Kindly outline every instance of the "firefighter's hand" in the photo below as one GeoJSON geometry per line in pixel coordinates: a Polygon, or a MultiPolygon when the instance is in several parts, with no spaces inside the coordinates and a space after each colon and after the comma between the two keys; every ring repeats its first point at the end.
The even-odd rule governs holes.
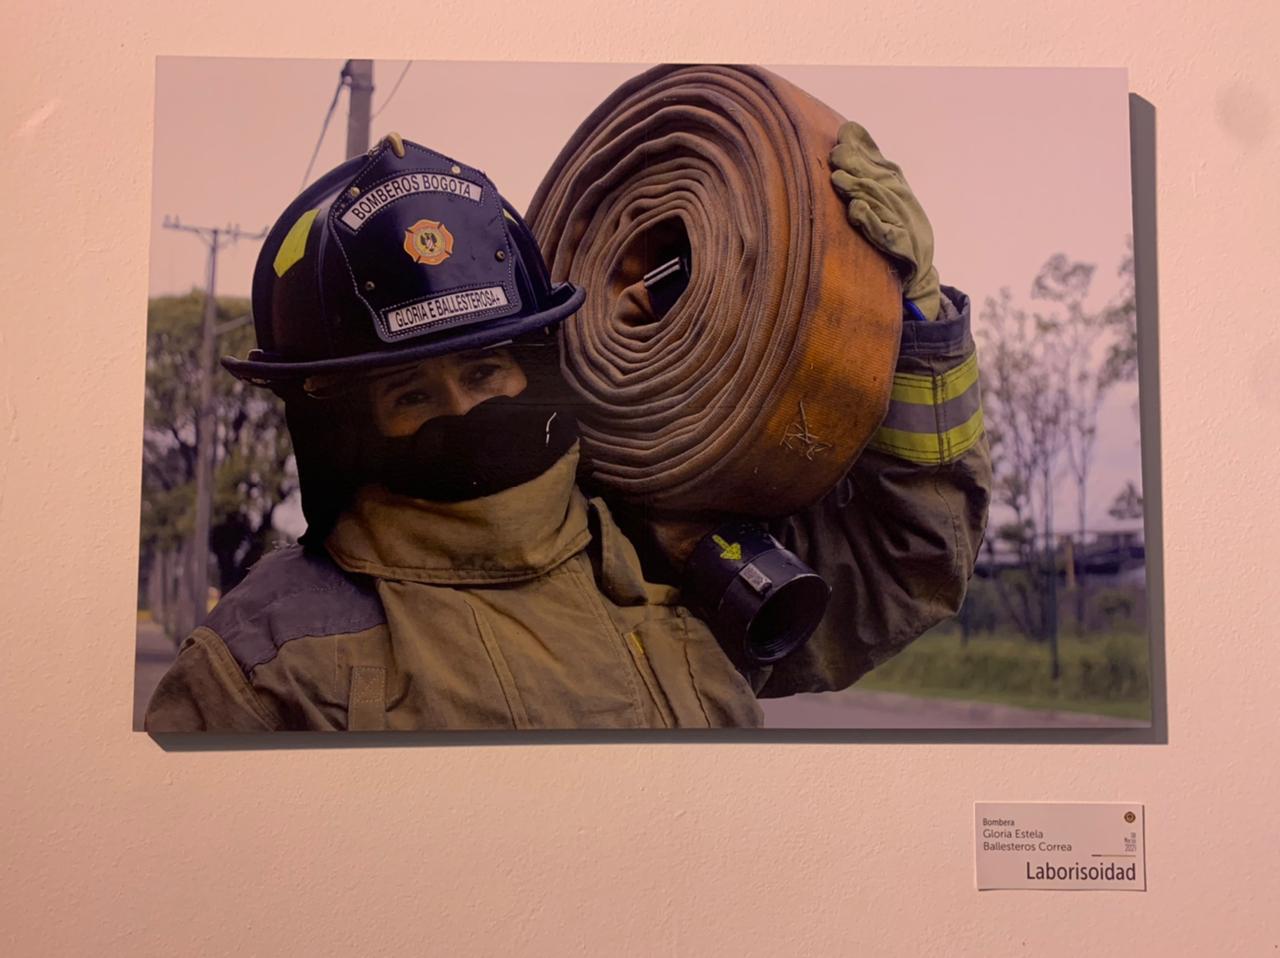
{"type": "Polygon", "coordinates": [[[885,158],[866,129],[851,120],[840,127],[837,144],[829,155],[832,183],[846,203],[848,219],[869,242],[893,261],[903,279],[904,297],[912,302],[926,320],[935,320],[938,314],[940,298],[938,274],[933,264],[934,238],[928,218],[906,181],[899,166],[885,158]]]}

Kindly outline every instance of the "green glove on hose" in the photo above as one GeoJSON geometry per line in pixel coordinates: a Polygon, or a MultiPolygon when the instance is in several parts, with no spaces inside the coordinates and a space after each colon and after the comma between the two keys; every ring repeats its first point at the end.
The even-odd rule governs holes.
{"type": "Polygon", "coordinates": [[[847,218],[871,244],[891,258],[903,279],[904,296],[914,304],[927,320],[936,320],[940,306],[939,278],[933,263],[934,243],[932,228],[923,209],[909,187],[898,165],[884,158],[870,134],[859,123],[848,121],[840,127],[837,144],[830,154],[831,179],[838,192],[847,202],[847,218]]]}

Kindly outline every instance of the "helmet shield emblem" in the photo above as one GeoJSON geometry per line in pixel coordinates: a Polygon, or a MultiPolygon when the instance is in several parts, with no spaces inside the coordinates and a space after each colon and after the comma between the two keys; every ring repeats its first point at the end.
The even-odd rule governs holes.
{"type": "Polygon", "coordinates": [[[453,236],[445,225],[437,221],[422,219],[412,226],[405,232],[404,248],[414,261],[426,265],[439,265],[453,253],[453,236]]]}
{"type": "Polygon", "coordinates": [[[392,150],[383,150],[334,201],[328,212],[329,226],[346,263],[356,297],[368,308],[368,317],[382,342],[393,343],[519,314],[522,305],[513,270],[512,244],[498,191],[484,174],[416,144],[405,142],[406,156],[397,158],[392,150]],[[404,254],[430,269],[406,268],[404,254]]]}

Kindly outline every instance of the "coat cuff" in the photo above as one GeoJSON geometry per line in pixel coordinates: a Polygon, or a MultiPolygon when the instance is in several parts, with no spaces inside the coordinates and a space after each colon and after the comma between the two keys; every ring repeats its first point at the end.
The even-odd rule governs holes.
{"type": "Polygon", "coordinates": [[[952,287],[942,286],[942,304],[937,321],[927,322],[912,318],[903,321],[902,342],[888,410],[868,448],[921,465],[936,466],[956,461],[981,440],[984,429],[977,357],[970,329],[970,297],[952,287]]]}

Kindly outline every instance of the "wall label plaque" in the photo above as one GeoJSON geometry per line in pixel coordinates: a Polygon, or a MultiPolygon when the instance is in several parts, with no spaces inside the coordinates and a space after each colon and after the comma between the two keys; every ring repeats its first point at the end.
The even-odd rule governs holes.
{"type": "Polygon", "coordinates": [[[975,865],[978,890],[1007,889],[1110,890],[1145,891],[1144,806],[1134,803],[1073,803],[1039,802],[1005,803],[977,802],[975,806],[975,865]]]}

